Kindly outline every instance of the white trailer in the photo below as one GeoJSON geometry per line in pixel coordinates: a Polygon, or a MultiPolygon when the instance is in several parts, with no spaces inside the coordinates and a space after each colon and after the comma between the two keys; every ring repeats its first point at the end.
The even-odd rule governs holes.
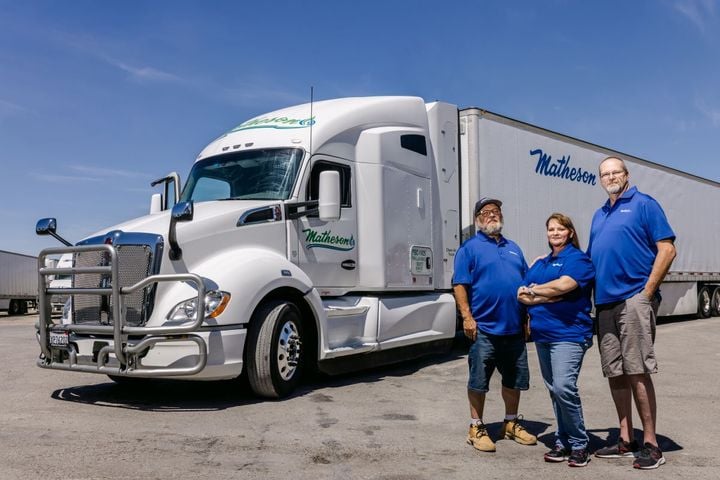
{"type": "MultiPolygon", "coordinates": [[[[597,164],[609,150],[487,112],[411,97],[370,97],[330,100],[283,109],[245,121],[211,143],[199,155],[181,192],[179,175],[174,172],[152,183],[163,187],[163,196],[153,196],[150,214],[101,231],[73,245],[58,236],[55,218],[38,221],[37,233],[55,235],[69,246],[42,250],[40,257],[71,254],[74,262],[67,268],[40,268],[39,276],[72,274],[71,288],[41,288],[39,299],[39,367],[99,373],[113,377],[178,377],[199,380],[228,379],[246,372],[252,389],[261,396],[277,397],[289,394],[297,385],[304,369],[315,366],[327,372],[411,357],[449,346],[458,328],[451,283],[454,256],[462,237],[472,233],[472,204],[485,194],[503,199],[508,236],[520,243],[529,259],[547,251],[543,220],[554,210],[572,216],[585,240],[592,212],[606,199],[596,180],[597,164]],[[70,294],[61,322],[51,319],[51,296],[70,294]]],[[[630,163],[631,179],[662,202],[678,235],[679,256],[671,280],[680,279],[678,300],[663,311],[677,313],[697,306],[697,293],[708,292],[717,298],[718,258],[686,212],[690,205],[675,206],[675,195],[690,195],[698,208],[718,203],[719,185],[624,155],[630,163]]],[[[720,232],[715,217],[702,218],[707,239],[720,232]]]]}
{"type": "Polygon", "coordinates": [[[7,311],[9,315],[18,315],[27,313],[28,308],[35,308],[38,292],[38,272],[37,257],[0,250],[0,311],[7,311]]]}
{"type": "Polygon", "coordinates": [[[696,314],[704,318],[720,314],[720,251],[717,240],[720,230],[720,218],[715,211],[720,202],[720,184],[636,157],[553,132],[476,108],[460,110],[461,140],[461,166],[469,174],[462,177],[467,195],[463,195],[463,234],[473,231],[470,202],[480,195],[503,199],[506,225],[504,233],[520,244],[529,260],[547,251],[543,225],[550,212],[563,212],[573,219],[584,249],[587,245],[592,215],[607,199],[598,175],[598,165],[607,156],[616,155],[625,160],[629,170],[631,183],[660,202],[676,235],[677,256],[661,288],[662,301],[659,312],[660,316],[696,314]]]}

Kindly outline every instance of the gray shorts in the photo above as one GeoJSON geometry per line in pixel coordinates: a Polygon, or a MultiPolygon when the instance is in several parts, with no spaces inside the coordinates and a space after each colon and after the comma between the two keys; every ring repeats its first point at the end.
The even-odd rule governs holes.
{"type": "Polygon", "coordinates": [[[598,327],[598,340],[603,376],[608,377],[616,377],[624,374],[629,375],[636,374],[657,373],[657,365],[654,349],[654,345],[656,326],[656,316],[659,305],[658,299],[648,300],[644,293],[640,292],[624,301],[597,307],[598,327]]]}

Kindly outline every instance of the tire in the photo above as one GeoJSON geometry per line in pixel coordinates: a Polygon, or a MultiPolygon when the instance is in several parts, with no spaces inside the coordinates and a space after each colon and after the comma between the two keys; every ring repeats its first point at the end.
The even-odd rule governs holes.
{"type": "Polygon", "coordinates": [[[306,360],[302,350],[303,326],[299,309],[292,302],[275,300],[262,304],[254,313],[251,320],[248,334],[246,363],[249,383],[254,393],[265,398],[281,398],[290,394],[300,383],[306,360]]]}
{"type": "Polygon", "coordinates": [[[711,316],[720,316],[720,286],[714,288],[711,298],[711,316]]]}
{"type": "Polygon", "coordinates": [[[711,290],[707,287],[702,287],[698,294],[698,309],[697,314],[699,318],[708,318],[712,315],[711,300],[711,290]]]}
{"type": "Polygon", "coordinates": [[[22,308],[21,301],[17,300],[10,300],[8,308],[8,315],[11,316],[17,315],[21,314],[22,310],[22,308]]]}

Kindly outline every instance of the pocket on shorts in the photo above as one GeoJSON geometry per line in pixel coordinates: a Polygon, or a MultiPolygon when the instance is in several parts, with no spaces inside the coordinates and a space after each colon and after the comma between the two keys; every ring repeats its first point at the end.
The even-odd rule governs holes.
{"type": "Polygon", "coordinates": [[[643,290],[642,290],[636,294],[631,298],[633,298],[639,301],[647,304],[651,303],[651,299],[650,299],[645,295],[643,290]]]}

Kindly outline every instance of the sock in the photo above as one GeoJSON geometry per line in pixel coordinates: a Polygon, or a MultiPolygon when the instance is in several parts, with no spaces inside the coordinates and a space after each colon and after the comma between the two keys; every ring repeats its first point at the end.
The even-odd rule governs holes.
{"type": "Polygon", "coordinates": [[[478,419],[472,418],[470,420],[470,425],[482,425],[483,423],[482,419],[478,419]]]}
{"type": "Polygon", "coordinates": [[[517,414],[507,414],[505,415],[505,419],[504,421],[506,422],[514,420],[517,418],[517,414]]]}

